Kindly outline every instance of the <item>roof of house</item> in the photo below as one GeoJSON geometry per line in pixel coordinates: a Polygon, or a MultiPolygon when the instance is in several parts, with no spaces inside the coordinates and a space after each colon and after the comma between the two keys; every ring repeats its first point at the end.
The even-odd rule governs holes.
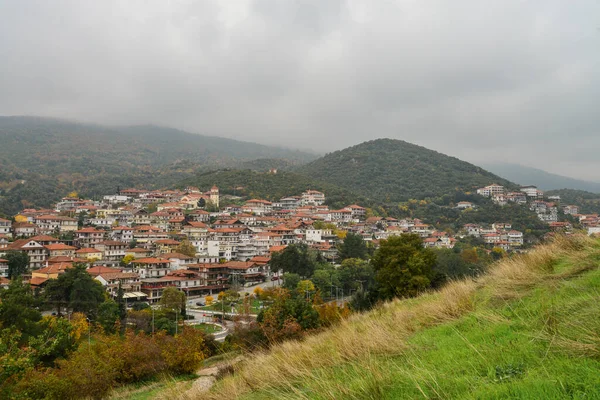
{"type": "Polygon", "coordinates": [[[54,244],[50,244],[43,246],[47,249],[51,251],[66,250],[75,250],[78,248],[71,246],[67,245],[63,243],[56,243],[54,244]]]}
{"type": "Polygon", "coordinates": [[[118,273],[122,272],[122,270],[117,268],[113,268],[104,266],[95,266],[87,269],[88,273],[93,276],[97,276],[103,274],[118,273]]]}
{"type": "Polygon", "coordinates": [[[167,264],[171,262],[168,259],[152,257],[147,257],[149,258],[143,258],[137,259],[132,261],[132,263],[137,264],[167,264]]]}

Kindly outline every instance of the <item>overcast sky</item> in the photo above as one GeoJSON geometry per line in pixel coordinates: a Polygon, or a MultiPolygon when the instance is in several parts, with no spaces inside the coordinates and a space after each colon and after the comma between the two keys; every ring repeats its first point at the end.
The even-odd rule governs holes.
{"type": "Polygon", "coordinates": [[[373,0],[136,1],[132,0],[0,0],[0,115],[41,115],[112,124],[150,123],[171,126],[200,133],[326,152],[380,137],[402,139],[474,162],[506,161],[524,164],[571,176],[600,181],[600,1],[422,0],[389,1],[373,0]]]}

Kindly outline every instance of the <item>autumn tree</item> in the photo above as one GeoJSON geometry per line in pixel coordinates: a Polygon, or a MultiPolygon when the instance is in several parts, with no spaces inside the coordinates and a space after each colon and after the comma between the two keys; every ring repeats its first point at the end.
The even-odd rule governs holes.
{"type": "Polygon", "coordinates": [[[183,240],[176,248],[175,251],[182,254],[186,255],[190,257],[195,257],[196,255],[197,250],[195,246],[187,240],[183,240]]]}
{"type": "Polygon", "coordinates": [[[380,247],[375,253],[372,259],[372,264],[375,269],[379,295],[381,299],[390,299],[394,297],[410,297],[415,296],[429,287],[434,275],[433,268],[436,262],[436,257],[432,250],[424,248],[420,236],[413,234],[405,234],[398,236],[394,236],[380,242],[380,247]]]}

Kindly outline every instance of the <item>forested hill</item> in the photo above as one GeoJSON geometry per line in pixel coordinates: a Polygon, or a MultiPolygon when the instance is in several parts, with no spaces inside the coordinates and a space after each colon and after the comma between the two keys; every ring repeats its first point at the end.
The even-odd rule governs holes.
{"type": "Polygon", "coordinates": [[[334,152],[310,163],[299,167],[297,172],[321,181],[329,182],[367,196],[383,201],[402,201],[412,198],[416,199],[441,196],[456,190],[472,191],[479,187],[494,183],[514,187],[510,182],[474,165],[429,149],[398,140],[386,139],[379,139],[360,144],[343,150],[334,152]]]}
{"type": "Polygon", "coordinates": [[[315,159],[314,155],[297,151],[221,138],[194,134],[174,129],[152,126],[110,127],[37,117],[0,117],[0,212],[13,213],[25,206],[47,206],[73,189],[89,196],[112,193],[119,187],[143,185],[147,187],[167,187],[184,178],[192,176],[204,167],[225,167],[256,159],[279,158],[293,165],[315,159]]]}

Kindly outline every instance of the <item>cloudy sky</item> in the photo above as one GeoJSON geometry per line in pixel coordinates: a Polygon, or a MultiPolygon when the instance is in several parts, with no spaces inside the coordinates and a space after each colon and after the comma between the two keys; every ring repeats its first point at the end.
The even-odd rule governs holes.
{"type": "Polygon", "coordinates": [[[215,1],[121,0],[0,0],[0,115],[41,115],[112,124],[155,123],[200,133],[327,152],[381,136],[402,139],[474,162],[509,161],[573,176],[600,181],[600,2],[596,0],[565,1],[459,0],[239,0],[215,1]]]}

